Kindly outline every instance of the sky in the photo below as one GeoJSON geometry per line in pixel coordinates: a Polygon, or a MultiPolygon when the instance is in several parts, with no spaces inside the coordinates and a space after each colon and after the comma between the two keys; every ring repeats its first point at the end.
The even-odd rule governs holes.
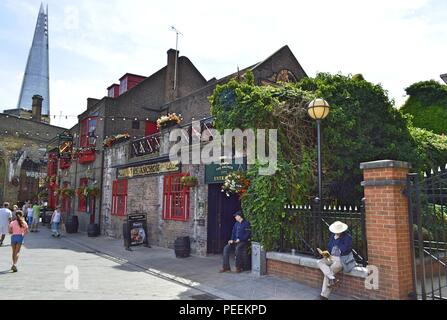
{"type": "MultiPolygon", "coordinates": [[[[49,8],[50,76],[50,96],[52,124],[69,127],[77,122],[76,115],[84,111],[88,97],[101,98],[107,94],[106,88],[127,72],[149,76],[166,65],[166,50],[175,47],[175,32],[169,29],[173,24],[182,34],[179,38],[180,55],[187,56],[207,79],[220,78],[264,59],[285,45],[289,46],[308,75],[313,78],[318,72],[350,74],[362,73],[366,80],[382,84],[398,107],[405,102],[405,88],[417,81],[434,79],[441,82],[439,75],[447,72],[447,1],[443,0],[289,0],[255,0],[198,1],[102,0],[55,0],[44,2],[49,8]]],[[[0,0],[0,7],[0,110],[16,108],[21,84],[41,0],[0,0]]]]}

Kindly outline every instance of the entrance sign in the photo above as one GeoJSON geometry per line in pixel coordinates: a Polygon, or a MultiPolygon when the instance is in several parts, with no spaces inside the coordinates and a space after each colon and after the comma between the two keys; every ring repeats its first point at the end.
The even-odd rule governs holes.
{"type": "Polygon", "coordinates": [[[175,172],[180,170],[180,166],[179,162],[162,162],[158,163],[150,164],[118,169],[117,176],[119,178],[130,178],[134,177],[150,175],[159,174],[170,172],[175,172]]]}
{"type": "Polygon", "coordinates": [[[217,184],[224,183],[226,176],[230,173],[236,171],[246,171],[248,165],[244,164],[210,164],[205,166],[205,184],[217,184]]]}

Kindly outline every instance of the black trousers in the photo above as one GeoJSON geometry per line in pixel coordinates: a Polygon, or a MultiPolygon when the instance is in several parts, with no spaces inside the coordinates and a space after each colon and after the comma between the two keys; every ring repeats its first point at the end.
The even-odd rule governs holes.
{"type": "Polygon", "coordinates": [[[236,269],[237,268],[243,269],[244,268],[246,264],[246,260],[248,259],[247,252],[247,248],[248,242],[244,241],[242,241],[238,243],[228,244],[224,247],[223,252],[223,268],[226,269],[230,269],[230,255],[232,251],[233,248],[235,248],[236,262],[235,260],[236,265],[236,269]]]}

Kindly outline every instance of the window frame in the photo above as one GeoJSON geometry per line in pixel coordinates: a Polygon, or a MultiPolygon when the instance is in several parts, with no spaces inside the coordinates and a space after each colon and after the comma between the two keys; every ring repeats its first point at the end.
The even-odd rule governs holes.
{"type": "Polygon", "coordinates": [[[114,180],[112,183],[112,202],[111,215],[118,216],[125,216],[127,213],[127,208],[128,186],[128,179],[122,179],[120,180],[114,180]]]}
{"type": "Polygon", "coordinates": [[[98,116],[93,116],[84,119],[80,121],[80,135],[79,139],[80,147],[95,147],[97,141],[96,137],[97,121],[98,116]],[[90,130],[93,122],[94,124],[93,136],[90,135],[91,131],[90,130]],[[90,143],[90,138],[94,138],[94,143],[90,143]]]}
{"type": "Polygon", "coordinates": [[[190,215],[190,188],[186,186],[181,186],[181,178],[190,175],[185,173],[174,173],[176,174],[165,175],[163,181],[163,205],[162,216],[163,220],[181,221],[184,222],[189,221],[190,215]],[[180,209],[180,215],[176,214],[175,215],[175,211],[180,209]],[[180,197],[177,200],[176,197],[180,197]]]}

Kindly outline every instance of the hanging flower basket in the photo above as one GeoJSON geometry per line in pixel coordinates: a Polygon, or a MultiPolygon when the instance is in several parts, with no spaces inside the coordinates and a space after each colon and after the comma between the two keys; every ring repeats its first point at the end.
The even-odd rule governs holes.
{"type": "Polygon", "coordinates": [[[85,190],[85,195],[91,197],[95,197],[99,195],[100,191],[98,187],[87,187],[85,190]]]}
{"type": "Polygon", "coordinates": [[[198,184],[198,178],[194,176],[185,176],[181,178],[181,182],[182,186],[187,187],[196,187],[198,184]]]}
{"type": "Polygon", "coordinates": [[[181,115],[180,114],[178,115],[175,113],[170,113],[167,115],[162,116],[158,119],[157,120],[157,128],[166,128],[181,123],[183,119],[181,115]]]}
{"type": "Polygon", "coordinates": [[[127,133],[122,133],[124,134],[119,134],[106,138],[103,142],[103,147],[105,148],[110,147],[117,143],[123,142],[129,139],[130,139],[130,135],[127,133]]]}
{"type": "Polygon", "coordinates": [[[41,199],[47,199],[49,194],[48,191],[49,190],[44,190],[40,192],[39,191],[38,198],[41,199]]]}
{"type": "Polygon", "coordinates": [[[84,198],[86,197],[85,192],[86,187],[82,186],[81,186],[77,188],[76,187],[75,193],[78,198],[84,198]]]}
{"type": "Polygon", "coordinates": [[[232,193],[233,194],[237,194],[240,198],[244,196],[246,193],[250,185],[250,180],[246,177],[246,173],[244,172],[237,171],[229,174],[225,177],[225,180],[223,185],[221,189],[221,192],[225,192],[228,197],[230,197],[232,193]]]}

